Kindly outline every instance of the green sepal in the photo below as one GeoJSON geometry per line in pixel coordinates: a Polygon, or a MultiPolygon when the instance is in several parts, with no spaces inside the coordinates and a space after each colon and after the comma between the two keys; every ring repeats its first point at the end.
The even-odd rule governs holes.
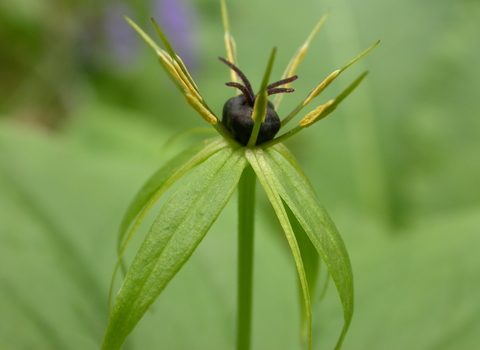
{"type": "Polygon", "coordinates": [[[186,262],[227,203],[238,183],[241,174],[247,163],[241,148],[225,147],[211,156],[192,170],[190,175],[174,193],[162,208],[135,257],[118,294],[113,308],[110,314],[108,326],[101,350],[109,350],[120,349],[125,340],[145,313],[169,282],[186,262]]]}

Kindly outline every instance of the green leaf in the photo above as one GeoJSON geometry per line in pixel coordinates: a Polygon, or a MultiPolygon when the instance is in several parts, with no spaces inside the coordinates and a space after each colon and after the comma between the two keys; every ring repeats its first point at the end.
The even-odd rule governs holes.
{"type": "Polygon", "coordinates": [[[110,283],[109,300],[108,305],[111,305],[112,294],[117,273],[121,265],[123,270],[123,255],[125,250],[144,218],[151,208],[164,193],[182,176],[189,170],[200,163],[213,154],[221,149],[226,147],[227,143],[221,138],[210,143],[201,142],[185,150],[169,161],[156,172],[150,178],[142,187],[131,202],[122,220],[117,238],[117,245],[118,259],[110,283]],[[127,232],[130,226],[132,226],[128,234],[127,232]]]}
{"type": "Polygon", "coordinates": [[[139,250],[130,268],[119,292],[113,309],[110,315],[109,322],[102,349],[119,349],[125,340],[144,314],[169,282],[186,262],[227,203],[237,185],[241,174],[246,164],[242,149],[236,149],[232,147],[226,147],[214,154],[193,170],[189,177],[172,196],[162,208],[139,250]]]}
{"type": "MultiPolygon", "coordinates": [[[[286,209],[289,216],[290,222],[295,233],[301,251],[311,295],[313,300],[316,296],[320,265],[319,256],[315,247],[305,231],[287,204],[286,209]]],[[[309,182],[303,171],[293,155],[284,145],[280,143],[276,146],[276,150],[286,159],[290,162],[290,163],[304,178],[308,182],[309,182]]],[[[328,284],[328,277],[321,291],[319,299],[323,297],[328,284]]]]}
{"type": "Polygon", "coordinates": [[[169,161],[164,165],[154,174],[150,178],[142,187],[131,202],[122,220],[118,236],[117,248],[120,251],[123,242],[128,229],[136,218],[141,214],[135,223],[132,230],[136,229],[143,218],[145,214],[145,209],[149,209],[168,188],[190,169],[203,161],[214,153],[227,146],[227,144],[223,139],[219,139],[207,144],[203,141],[185,150],[169,161]]]}
{"type": "Polygon", "coordinates": [[[308,349],[312,348],[312,325],[311,302],[308,284],[305,270],[303,264],[299,246],[291,225],[289,221],[288,216],[279,194],[277,185],[273,180],[275,177],[274,171],[267,163],[265,157],[265,153],[263,149],[258,147],[251,149],[247,148],[245,154],[248,160],[258,177],[275,211],[281,225],[284,231],[289,245],[292,251],[293,256],[299,276],[303,297],[305,312],[308,349]]]}
{"type": "Polygon", "coordinates": [[[325,263],[334,281],[342,303],[344,314],[344,327],[337,343],[336,349],[340,348],[350,324],[353,313],[354,302],[353,285],[353,275],[349,257],[343,241],[330,217],[318,200],[311,185],[303,173],[299,171],[292,161],[293,156],[284,156],[288,151],[285,147],[278,145],[266,150],[264,159],[268,167],[272,169],[270,173],[271,181],[277,189],[281,197],[288,205],[302,226],[325,263]]]}
{"type": "MultiPolygon", "coordinates": [[[[316,295],[316,287],[317,285],[320,267],[320,258],[315,247],[289,207],[284,203],[285,208],[299,247],[309,289],[309,291],[312,301],[312,308],[315,301],[316,295]]],[[[302,341],[308,341],[308,319],[303,307],[302,309],[302,341]]],[[[300,300],[304,299],[300,284],[299,294],[300,300]]]]}

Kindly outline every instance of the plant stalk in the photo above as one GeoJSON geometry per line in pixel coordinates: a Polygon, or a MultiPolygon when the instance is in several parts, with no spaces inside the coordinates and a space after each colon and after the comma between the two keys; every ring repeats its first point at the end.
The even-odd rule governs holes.
{"type": "Polygon", "coordinates": [[[255,189],[256,183],[256,176],[251,166],[244,168],[239,184],[238,191],[238,263],[237,271],[238,277],[237,282],[238,286],[237,305],[237,333],[236,350],[249,350],[251,341],[252,290],[253,266],[254,238],[255,189]]]}

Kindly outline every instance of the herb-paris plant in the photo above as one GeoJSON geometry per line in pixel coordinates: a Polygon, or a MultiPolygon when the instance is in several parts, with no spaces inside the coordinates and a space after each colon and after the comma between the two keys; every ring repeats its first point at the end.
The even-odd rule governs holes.
{"type": "Polygon", "coordinates": [[[147,213],[153,205],[176,181],[189,172],[188,179],[182,183],[162,207],[130,266],[112,307],[102,349],[119,349],[139,321],[169,282],[186,262],[221,212],[237,187],[239,188],[238,287],[237,349],[250,349],[250,344],[255,186],[257,177],[273,207],[285,234],[293,255],[299,278],[303,303],[304,337],[309,350],[312,345],[312,324],[311,297],[314,287],[317,258],[304,252],[315,250],[325,263],[338,291],[344,313],[344,326],[335,348],[340,348],[350,323],[353,312],[353,277],[347,250],[333,222],[318,200],[308,180],[291,153],[281,142],[322,119],[332,112],[345,97],[352,92],[365,76],[366,71],[336,98],[314,109],[303,117],[297,126],[278,137],[274,137],[291,119],[316,97],[341,73],[377,45],[375,44],[342,68],[333,72],[321,83],[281,122],[275,110],[279,104],[283,93],[293,92],[289,85],[298,78],[294,74],[305,54],[312,39],[326,19],[322,18],[306,41],[293,57],[279,82],[268,84],[275,56],[275,48],[272,52],[258,94],[254,93],[249,81],[237,66],[234,40],[230,33],[225,3],[221,0],[227,57],[219,59],[231,69],[231,82],[225,85],[237,88],[241,94],[228,100],[224,107],[222,121],[211,111],[181,59],[174,51],[164,34],[153,20],[155,28],[165,48],[161,48],[127,17],[127,20],[156,52],[162,66],[194,110],[218,131],[221,137],[213,141],[206,141],[187,149],[172,159],[154,174],[141,189],[131,203],[121,224],[118,237],[118,259],[111,285],[110,300],[116,274],[123,265],[122,259],[124,251],[147,213]],[[298,238],[301,230],[308,236],[307,240],[298,238]],[[268,101],[268,95],[277,94],[273,102],[268,101]]]}

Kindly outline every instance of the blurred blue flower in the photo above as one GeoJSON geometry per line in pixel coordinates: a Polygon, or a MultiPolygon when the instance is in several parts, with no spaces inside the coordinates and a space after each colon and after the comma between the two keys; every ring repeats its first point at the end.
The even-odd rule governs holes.
{"type": "Polygon", "coordinates": [[[104,21],[103,26],[105,39],[109,54],[117,66],[124,67],[130,65],[135,60],[138,51],[137,48],[138,40],[127,24],[124,19],[124,15],[130,15],[132,11],[126,3],[122,2],[114,2],[105,6],[104,11],[104,21]]]}
{"type": "MultiPolygon", "coordinates": [[[[125,15],[130,16],[140,10],[123,1],[115,1],[89,8],[84,15],[82,29],[78,44],[78,56],[84,67],[88,70],[97,70],[100,64],[102,72],[105,70],[105,65],[110,68],[123,70],[133,64],[138,55],[138,39],[131,30],[124,18],[125,15]]],[[[197,42],[196,31],[197,23],[194,9],[190,0],[150,0],[147,9],[147,13],[161,24],[172,43],[176,51],[182,58],[185,64],[190,70],[194,70],[197,62],[197,42]]],[[[144,18],[146,23],[150,18],[144,18]]]]}
{"type": "Polygon", "coordinates": [[[171,42],[176,52],[183,60],[185,64],[190,71],[194,70],[197,63],[197,47],[198,37],[196,36],[197,30],[197,22],[194,8],[190,0],[153,0],[153,16],[160,25],[171,42]]]}

